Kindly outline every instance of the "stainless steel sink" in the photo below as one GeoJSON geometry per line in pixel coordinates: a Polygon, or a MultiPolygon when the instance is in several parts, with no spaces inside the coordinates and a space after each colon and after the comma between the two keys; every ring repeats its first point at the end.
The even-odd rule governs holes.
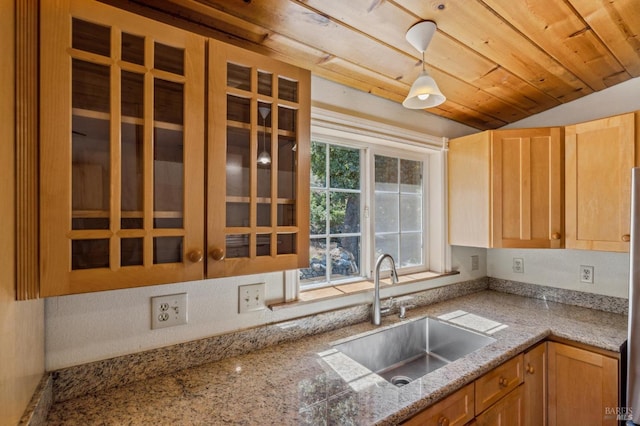
{"type": "Polygon", "coordinates": [[[415,321],[409,322],[334,345],[336,349],[363,366],[376,373],[388,381],[398,386],[404,385],[495,341],[494,338],[431,318],[424,318],[415,321]]]}

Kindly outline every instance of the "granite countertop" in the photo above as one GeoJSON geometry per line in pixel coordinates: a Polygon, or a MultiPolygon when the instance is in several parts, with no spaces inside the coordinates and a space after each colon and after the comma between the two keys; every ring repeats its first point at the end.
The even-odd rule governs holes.
{"type": "Polygon", "coordinates": [[[50,410],[47,423],[51,425],[64,424],[155,424],[257,425],[338,424],[345,425],[396,424],[429,406],[539,341],[551,335],[615,352],[626,339],[627,316],[487,290],[408,311],[406,319],[400,320],[396,315],[384,317],[381,328],[364,323],[346,327],[177,372],[57,403],[50,410]],[[426,316],[436,317],[460,310],[506,325],[491,335],[497,341],[400,388],[367,371],[354,372],[353,377],[342,377],[322,356],[332,352],[332,343],[357,334],[370,332],[399,323],[426,316]]]}

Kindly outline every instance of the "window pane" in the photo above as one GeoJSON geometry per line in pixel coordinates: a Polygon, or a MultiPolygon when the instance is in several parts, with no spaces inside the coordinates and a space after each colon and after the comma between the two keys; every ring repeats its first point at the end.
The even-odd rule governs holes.
{"type": "Polygon", "coordinates": [[[359,276],[360,270],[360,237],[333,237],[331,241],[330,259],[331,265],[331,281],[355,276],[359,276]]]}
{"type": "Polygon", "coordinates": [[[326,150],[327,146],[323,143],[316,142],[312,142],[311,149],[311,174],[310,183],[311,187],[319,187],[323,188],[326,187],[326,150]]]}
{"type": "Polygon", "coordinates": [[[356,149],[345,148],[331,145],[329,149],[330,177],[330,187],[340,189],[360,189],[360,151],[356,149]]]}
{"type": "Polygon", "coordinates": [[[330,234],[345,233],[356,233],[360,231],[360,195],[353,193],[332,192],[330,195],[330,234]]]}
{"type": "Polygon", "coordinates": [[[326,238],[313,238],[310,240],[309,251],[310,264],[308,268],[299,269],[299,277],[302,285],[308,286],[317,283],[326,281],[326,238]]]}
{"type": "Polygon", "coordinates": [[[401,192],[406,193],[421,193],[422,189],[422,162],[418,161],[405,160],[401,160],[400,166],[401,168],[401,192]]]}
{"type": "Polygon", "coordinates": [[[422,263],[422,233],[410,233],[400,235],[400,255],[398,260],[400,267],[405,267],[421,265],[422,263]]]}
{"type": "Polygon", "coordinates": [[[402,194],[400,197],[401,225],[401,232],[414,231],[422,231],[422,197],[419,195],[412,195],[402,194]]]}
{"type": "Polygon", "coordinates": [[[379,255],[387,253],[391,255],[395,260],[399,260],[398,253],[398,234],[391,234],[389,235],[376,235],[375,242],[375,260],[379,255]]]}
{"type": "Polygon", "coordinates": [[[399,214],[398,210],[399,202],[399,195],[395,193],[380,193],[376,192],[375,197],[375,210],[376,214],[375,219],[375,232],[398,232],[399,228],[399,214]]]}
{"type": "Polygon", "coordinates": [[[398,160],[399,159],[375,155],[375,191],[389,191],[398,192],[398,160]]]}
{"type": "Polygon", "coordinates": [[[326,221],[327,217],[326,204],[326,192],[312,191],[311,194],[310,217],[310,234],[315,235],[326,234],[326,221]]]}

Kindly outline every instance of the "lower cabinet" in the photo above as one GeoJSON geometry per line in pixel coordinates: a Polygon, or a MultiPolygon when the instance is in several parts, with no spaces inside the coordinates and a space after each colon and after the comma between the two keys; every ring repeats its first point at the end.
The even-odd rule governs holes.
{"type": "Polygon", "coordinates": [[[448,397],[406,421],[404,425],[451,426],[459,425],[476,426],[558,426],[572,424],[613,426],[617,424],[615,415],[609,415],[618,405],[618,360],[612,356],[556,342],[542,342],[502,364],[448,397]]]}
{"type": "Polygon", "coordinates": [[[619,406],[618,398],[618,360],[614,358],[587,350],[555,342],[549,342],[548,365],[549,394],[548,403],[548,425],[553,426],[561,426],[570,424],[581,425],[609,425],[614,426],[618,424],[615,414],[615,408],[619,406]]]}

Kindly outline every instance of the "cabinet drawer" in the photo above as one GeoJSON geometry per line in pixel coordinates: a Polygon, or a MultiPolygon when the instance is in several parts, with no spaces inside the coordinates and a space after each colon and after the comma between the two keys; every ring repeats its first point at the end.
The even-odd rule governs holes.
{"type": "Polygon", "coordinates": [[[505,395],[523,383],[523,355],[520,354],[491,371],[475,381],[475,415],[481,413],[505,395]]]}
{"type": "Polygon", "coordinates": [[[474,418],[474,384],[472,383],[429,408],[419,413],[415,416],[402,424],[404,425],[443,426],[462,426],[474,418]]]}
{"type": "Polygon", "coordinates": [[[523,386],[519,386],[514,390],[490,408],[481,414],[476,419],[475,426],[491,426],[495,425],[514,426],[519,426],[523,425],[525,420],[523,394],[523,386]]]}

